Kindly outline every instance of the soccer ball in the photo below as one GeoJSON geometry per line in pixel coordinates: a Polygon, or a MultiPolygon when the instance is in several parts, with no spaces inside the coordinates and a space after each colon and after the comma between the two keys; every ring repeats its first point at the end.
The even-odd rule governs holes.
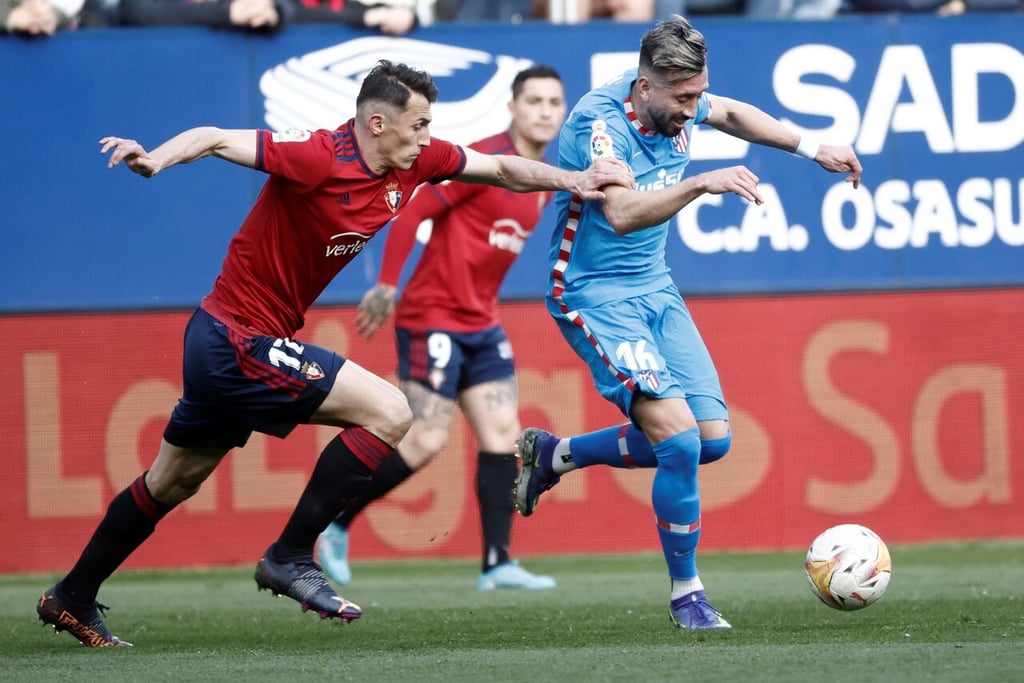
{"type": "Polygon", "coordinates": [[[886,545],[879,536],[866,527],[856,524],[842,524],[828,529],[820,534],[812,543],[806,555],[805,572],[813,592],[825,604],[835,609],[848,611],[861,609],[875,602],[883,596],[890,582],[892,565],[890,555],[886,545]]]}

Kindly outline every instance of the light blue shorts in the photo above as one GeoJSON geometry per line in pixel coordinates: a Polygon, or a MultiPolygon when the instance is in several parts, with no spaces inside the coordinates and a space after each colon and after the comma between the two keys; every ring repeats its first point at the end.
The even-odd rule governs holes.
{"type": "Polygon", "coordinates": [[[633,398],[638,393],[657,398],[684,398],[698,421],[728,419],[728,411],[715,367],[708,351],[677,288],[672,286],[651,294],[607,303],[598,308],[588,308],[562,313],[549,301],[548,306],[563,335],[579,356],[587,363],[596,387],[603,397],[616,404],[626,417],[630,417],[633,398]]]}

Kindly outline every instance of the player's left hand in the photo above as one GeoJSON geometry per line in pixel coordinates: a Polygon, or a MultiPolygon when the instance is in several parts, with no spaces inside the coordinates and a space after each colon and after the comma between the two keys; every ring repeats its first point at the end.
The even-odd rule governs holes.
{"type": "Polygon", "coordinates": [[[105,154],[111,152],[108,162],[108,168],[113,168],[119,163],[123,161],[128,168],[134,172],[145,177],[153,177],[160,169],[160,164],[150,157],[145,149],[137,141],[111,136],[102,138],[99,142],[102,146],[101,153],[105,154]]]}
{"type": "Polygon", "coordinates": [[[851,145],[839,145],[821,144],[814,160],[823,168],[831,172],[849,172],[848,182],[852,182],[854,188],[858,189],[863,169],[851,145]]]}
{"type": "Polygon", "coordinates": [[[371,338],[386,321],[394,309],[396,287],[390,285],[378,284],[365,293],[358,307],[355,323],[357,333],[367,339],[371,338]]]}
{"type": "Polygon", "coordinates": [[[611,185],[619,185],[632,190],[635,186],[635,180],[631,168],[623,161],[610,157],[599,157],[584,171],[579,173],[577,182],[573,192],[585,200],[603,200],[605,196],[601,188],[611,185]]]}

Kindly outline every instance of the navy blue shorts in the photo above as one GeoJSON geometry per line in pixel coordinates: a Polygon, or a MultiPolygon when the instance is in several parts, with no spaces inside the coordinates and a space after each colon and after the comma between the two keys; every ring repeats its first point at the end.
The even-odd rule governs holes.
{"type": "Polygon", "coordinates": [[[188,448],[231,448],[244,446],[253,430],[283,438],[297,425],[307,423],[329,393],[346,359],[327,349],[289,339],[265,336],[243,337],[203,310],[198,308],[187,325],[184,340],[183,374],[184,390],[164,432],[164,438],[173,445],[188,448]]]}
{"type": "Polygon", "coordinates": [[[514,376],[515,370],[511,345],[503,329],[499,325],[476,333],[462,333],[439,330],[415,331],[396,327],[398,362],[398,375],[400,379],[418,381],[447,398],[454,400],[461,391],[482,383],[514,376]]]}

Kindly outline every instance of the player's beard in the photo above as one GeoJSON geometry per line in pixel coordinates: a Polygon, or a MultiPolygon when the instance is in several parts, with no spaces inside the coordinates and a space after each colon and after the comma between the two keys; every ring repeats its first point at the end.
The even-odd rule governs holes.
{"type": "Polygon", "coordinates": [[[654,130],[659,134],[666,137],[673,138],[679,134],[688,118],[681,119],[682,122],[674,118],[672,114],[667,112],[660,112],[649,110],[648,114],[652,121],[654,130]]]}

